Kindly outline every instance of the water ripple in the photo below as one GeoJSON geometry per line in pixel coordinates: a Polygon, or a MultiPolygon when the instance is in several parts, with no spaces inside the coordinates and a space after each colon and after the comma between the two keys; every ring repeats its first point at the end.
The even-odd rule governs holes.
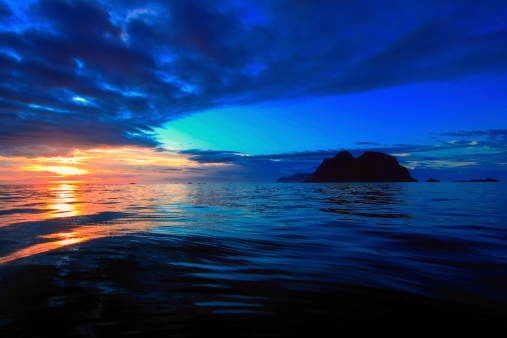
{"type": "Polygon", "coordinates": [[[507,224],[505,184],[378,184],[122,185],[3,186],[0,195],[0,332],[3,336],[70,336],[103,337],[122,335],[139,336],[207,336],[218,333],[224,336],[253,336],[290,337],[324,335],[327,330],[354,329],[358,332],[399,332],[416,329],[427,334],[451,328],[454,333],[486,336],[485,329],[504,329],[507,300],[507,224]]]}

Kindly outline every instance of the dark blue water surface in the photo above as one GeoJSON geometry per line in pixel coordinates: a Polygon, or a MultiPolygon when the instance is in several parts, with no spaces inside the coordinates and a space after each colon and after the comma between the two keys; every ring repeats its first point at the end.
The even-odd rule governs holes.
{"type": "Polygon", "coordinates": [[[316,337],[388,332],[392,336],[410,336],[418,333],[437,334],[441,331],[476,336],[504,336],[507,323],[507,185],[503,183],[392,183],[388,184],[285,184],[101,185],[72,185],[0,186],[0,337],[211,337],[283,337],[306,336],[316,337]]]}

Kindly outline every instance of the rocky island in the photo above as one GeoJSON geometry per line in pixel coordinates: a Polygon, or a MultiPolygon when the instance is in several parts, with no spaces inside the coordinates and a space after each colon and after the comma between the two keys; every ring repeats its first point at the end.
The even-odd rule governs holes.
{"type": "Polygon", "coordinates": [[[312,176],[305,181],[305,183],[342,183],[365,182],[417,182],[417,179],[412,178],[407,168],[400,165],[395,157],[393,156],[378,152],[368,151],[355,159],[348,151],[342,151],[334,157],[329,159],[325,159],[312,176]]]}

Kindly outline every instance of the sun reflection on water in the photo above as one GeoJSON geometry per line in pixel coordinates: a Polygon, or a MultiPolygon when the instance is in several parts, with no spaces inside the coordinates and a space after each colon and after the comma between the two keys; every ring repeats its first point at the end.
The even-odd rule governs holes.
{"type": "Polygon", "coordinates": [[[185,203],[188,193],[188,187],[174,186],[168,186],[160,191],[139,186],[93,186],[63,183],[42,187],[33,196],[31,201],[24,200],[24,203],[37,203],[44,205],[39,213],[25,213],[21,216],[14,214],[7,222],[16,229],[15,222],[32,222],[42,227],[44,234],[30,234],[18,249],[0,258],[0,264],[23,258],[101,238],[118,236],[145,231],[151,228],[163,226],[166,233],[171,232],[170,228],[175,225],[181,225],[179,220],[174,218],[174,214],[185,212],[177,206],[185,203]],[[160,218],[160,222],[153,222],[155,214],[160,218]],[[151,221],[147,222],[145,217],[149,217],[151,221]],[[166,212],[160,213],[161,208],[166,212]]]}
{"type": "Polygon", "coordinates": [[[51,242],[36,244],[23,249],[17,251],[11,254],[4,257],[0,257],[0,264],[6,263],[16,259],[23,258],[31,256],[52,250],[62,247],[71,245],[75,244],[91,239],[80,235],[78,232],[74,232],[70,233],[62,233],[54,234],[43,236],[37,236],[43,238],[60,238],[60,240],[51,242]]]}
{"type": "Polygon", "coordinates": [[[75,192],[77,189],[76,185],[68,184],[59,184],[61,185],[54,186],[49,189],[53,196],[52,203],[48,206],[55,211],[50,215],[53,217],[66,217],[77,216],[80,214],[80,210],[76,206],[76,199],[75,192]]]}
{"type": "Polygon", "coordinates": [[[83,235],[76,231],[72,231],[74,232],[66,233],[59,233],[42,236],[38,237],[45,238],[56,238],[60,239],[60,240],[53,242],[50,243],[56,247],[57,247],[75,244],[83,241],[87,239],[88,238],[83,237],[83,235]]]}

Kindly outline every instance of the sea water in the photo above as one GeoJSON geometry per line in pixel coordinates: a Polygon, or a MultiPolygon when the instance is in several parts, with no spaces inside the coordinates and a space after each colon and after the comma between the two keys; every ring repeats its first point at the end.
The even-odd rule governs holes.
{"type": "Polygon", "coordinates": [[[408,336],[418,333],[434,334],[440,331],[483,336],[503,336],[507,323],[507,196],[505,183],[479,183],[299,184],[211,184],[111,185],[65,184],[22,186],[0,186],[0,337],[211,337],[274,337],[355,335],[364,332],[408,336]]]}

